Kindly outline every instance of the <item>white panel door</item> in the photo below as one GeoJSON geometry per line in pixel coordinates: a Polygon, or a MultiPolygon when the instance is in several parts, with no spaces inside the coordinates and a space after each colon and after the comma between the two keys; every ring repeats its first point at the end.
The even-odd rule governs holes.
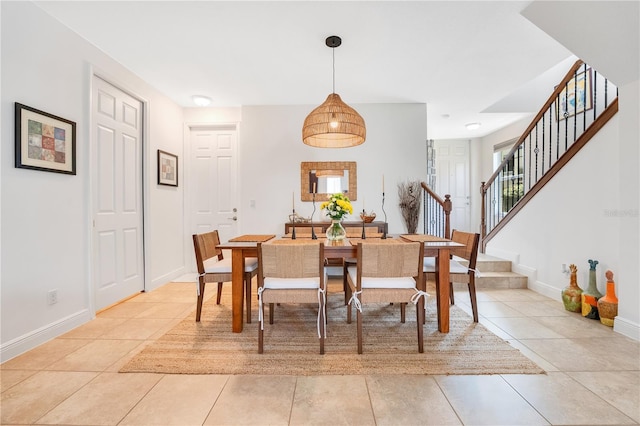
{"type": "Polygon", "coordinates": [[[471,232],[470,225],[470,187],[469,158],[469,141],[436,141],[435,145],[436,153],[435,161],[437,170],[436,189],[438,195],[443,198],[445,194],[450,194],[452,203],[451,222],[451,229],[457,229],[462,231],[471,232]]]}
{"type": "MultiPolygon", "coordinates": [[[[202,233],[217,229],[223,242],[238,235],[237,186],[237,131],[235,125],[228,126],[199,126],[190,128],[190,161],[189,176],[190,220],[192,233],[202,233]]],[[[194,261],[190,263],[195,265],[194,261]]]]}
{"type": "Polygon", "coordinates": [[[93,207],[93,245],[92,249],[93,269],[93,284],[95,291],[95,309],[103,309],[144,289],[143,239],[142,184],[142,103],[94,75],[92,94],[92,155],[91,162],[93,207]]]}

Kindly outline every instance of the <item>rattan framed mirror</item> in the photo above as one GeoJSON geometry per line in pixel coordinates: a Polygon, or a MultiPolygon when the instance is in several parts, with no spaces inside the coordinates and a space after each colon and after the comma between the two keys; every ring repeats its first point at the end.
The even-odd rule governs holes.
{"type": "Polygon", "coordinates": [[[357,200],[357,166],[356,162],[301,162],[301,170],[300,174],[301,178],[301,201],[313,201],[313,193],[316,192],[316,201],[324,201],[328,195],[333,193],[342,192],[352,201],[357,200]]]}

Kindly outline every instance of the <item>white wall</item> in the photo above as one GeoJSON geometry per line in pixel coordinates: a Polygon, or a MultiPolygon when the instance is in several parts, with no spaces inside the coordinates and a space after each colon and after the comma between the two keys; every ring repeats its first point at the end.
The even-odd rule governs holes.
{"type": "MultiPolygon", "coordinates": [[[[367,211],[374,210],[382,220],[382,174],[385,178],[385,203],[390,233],[406,232],[398,205],[397,184],[405,180],[426,180],[426,104],[367,104],[363,105],[352,105],[365,119],[367,130],[366,143],[356,147],[339,149],[323,149],[310,147],[301,143],[302,122],[314,106],[297,106],[243,107],[240,135],[240,169],[242,183],[241,204],[241,232],[246,233],[269,233],[282,234],[292,207],[292,192],[296,195],[296,212],[308,218],[313,211],[312,202],[300,202],[300,163],[304,161],[357,161],[357,200],[353,202],[355,212],[345,220],[357,220],[359,211],[363,210],[363,199],[367,211]],[[255,207],[250,207],[250,200],[255,200],[255,207]]],[[[315,220],[326,219],[316,209],[315,220]]]]}
{"type": "Polygon", "coordinates": [[[1,337],[0,358],[4,361],[89,320],[93,316],[90,262],[91,212],[89,200],[90,176],[89,161],[91,72],[97,71],[117,85],[142,99],[148,109],[145,117],[147,134],[144,152],[146,272],[147,289],[162,284],[183,269],[182,249],[183,189],[168,189],[156,185],[156,152],[158,148],[177,153],[182,151],[182,110],[143,81],[50,17],[31,2],[2,2],[2,49],[1,98],[2,140],[0,169],[2,205],[1,264],[1,337]],[[77,123],[77,176],[14,168],[14,101],[72,120],[77,123]],[[59,303],[47,305],[46,293],[57,288],[59,303]]]}

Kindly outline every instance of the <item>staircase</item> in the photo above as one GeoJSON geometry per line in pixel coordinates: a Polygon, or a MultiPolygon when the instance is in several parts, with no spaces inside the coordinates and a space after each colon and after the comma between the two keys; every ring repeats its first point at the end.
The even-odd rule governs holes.
{"type": "MultiPolygon", "coordinates": [[[[476,263],[476,269],[479,271],[480,275],[476,277],[476,290],[479,291],[493,289],[527,289],[528,277],[511,271],[511,261],[505,260],[482,253],[478,253],[478,257],[476,263]]],[[[462,283],[454,283],[454,290],[459,291],[467,290],[467,285],[462,283]]],[[[459,263],[465,263],[461,259],[459,263]]]]}
{"type": "Polygon", "coordinates": [[[558,85],[539,112],[489,179],[481,184],[481,244],[480,251],[484,253],[488,243],[544,186],[618,111],[618,88],[605,77],[579,59],[558,85]]]}

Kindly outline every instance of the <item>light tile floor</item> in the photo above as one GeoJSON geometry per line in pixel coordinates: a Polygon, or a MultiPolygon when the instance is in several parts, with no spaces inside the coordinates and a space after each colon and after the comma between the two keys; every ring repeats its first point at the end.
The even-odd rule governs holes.
{"type": "MultiPolygon", "coordinates": [[[[126,361],[194,310],[194,283],[171,283],[151,292],[145,293],[101,313],[93,321],[1,365],[1,424],[129,425],[238,425],[242,424],[301,425],[323,424],[376,425],[491,425],[542,424],[619,425],[640,423],[640,345],[593,320],[565,311],[561,303],[527,290],[486,290],[478,293],[481,323],[516,347],[546,370],[548,374],[536,375],[437,376],[262,376],[119,374],[118,370],[126,361]]],[[[468,292],[456,291],[456,305],[470,313],[468,292]]]]}

